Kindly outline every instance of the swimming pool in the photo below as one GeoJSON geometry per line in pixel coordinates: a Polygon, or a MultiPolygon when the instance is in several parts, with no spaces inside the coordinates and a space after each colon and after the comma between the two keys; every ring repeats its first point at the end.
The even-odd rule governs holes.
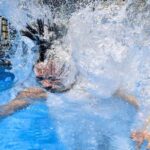
{"type": "MultiPolygon", "coordinates": [[[[58,14],[57,20],[67,22],[68,32],[64,40],[70,49],[77,68],[80,73],[77,84],[72,90],[67,93],[59,94],[53,94],[49,93],[49,97],[46,103],[37,103],[4,119],[0,120],[0,150],[90,150],[135,150],[135,144],[130,138],[131,130],[137,127],[139,115],[135,109],[127,103],[122,101],[118,98],[112,97],[115,90],[121,86],[138,97],[143,108],[147,111],[149,104],[149,90],[149,55],[149,25],[149,3],[147,0],[146,5],[141,5],[132,0],[127,3],[108,0],[104,2],[100,1],[94,11],[93,4],[82,8],[66,17],[66,14],[58,14]],[[139,7],[141,12],[137,13],[139,7]]],[[[36,59],[35,53],[32,47],[34,44],[30,41],[18,35],[18,44],[16,48],[17,53],[12,57],[12,62],[15,67],[11,70],[15,77],[13,87],[9,86],[6,88],[0,84],[3,88],[0,92],[0,104],[4,104],[15,97],[17,93],[26,87],[35,86],[39,86],[35,79],[32,68],[36,59]]],[[[0,1],[0,15],[6,16],[15,25],[18,30],[24,27],[26,23],[31,21],[39,17],[43,17],[51,19],[51,10],[46,6],[40,7],[34,0],[27,4],[28,10],[24,4],[25,0],[20,0],[19,8],[17,0],[12,1],[0,1]]],[[[1,77],[5,80],[5,75],[1,77]]]]}
{"type": "Polygon", "coordinates": [[[42,103],[38,103],[34,105],[32,105],[32,106],[17,113],[5,119],[1,119],[0,122],[0,135],[1,139],[0,144],[0,149],[3,150],[21,150],[19,149],[26,150],[65,150],[63,145],[60,141],[55,128],[55,122],[53,118],[49,115],[48,107],[44,104],[42,103]]]}

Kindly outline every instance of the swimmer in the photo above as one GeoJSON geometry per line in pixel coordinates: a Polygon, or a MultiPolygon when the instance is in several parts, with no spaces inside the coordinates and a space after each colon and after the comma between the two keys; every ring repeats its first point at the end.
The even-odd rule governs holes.
{"type": "MultiPolygon", "coordinates": [[[[64,59],[65,58],[65,54],[64,57],[59,57],[62,56],[63,51],[56,47],[58,46],[58,47],[62,45],[62,38],[66,31],[65,27],[57,25],[54,23],[50,25],[45,24],[43,20],[39,19],[39,21],[38,19],[35,26],[35,24],[31,25],[27,25],[27,29],[22,31],[22,35],[27,37],[34,41],[38,48],[39,53],[39,57],[37,61],[34,66],[34,72],[37,79],[37,80],[43,88],[33,87],[28,88],[18,93],[15,99],[14,99],[7,104],[0,106],[1,108],[0,115],[1,117],[5,117],[10,115],[21,109],[25,108],[35,102],[39,100],[45,101],[47,98],[47,92],[60,93],[65,92],[71,90],[76,83],[77,79],[77,75],[78,74],[74,73],[73,81],[72,79],[69,83],[67,82],[66,84],[66,80],[70,79],[71,72],[74,72],[74,68],[69,58],[69,61],[64,59]]],[[[122,99],[135,106],[135,108],[139,108],[137,99],[133,96],[132,96],[123,90],[119,89],[114,94],[114,96],[116,96],[122,99]]]]}
{"type": "Polygon", "coordinates": [[[36,25],[27,25],[26,29],[25,31],[21,31],[22,35],[27,37],[34,41],[38,49],[39,56],[37,61],[34,66],[34,72],[38,82],[44,89],[39,88],[35,87],[29,88],[24,90],[18,94],[17,94],[16,98],[12,100],[12,101],[5,105],[1,106],[1,111],[0,115],[1,117],[5,117],[12,114],[18,110],[19,110],[26,107],[31,104],[36,100],[46,99],[47,97],[47,92],[60,93],[65,92],[69,90],[73,87],[76,82],[76,72],[73,76],[71,81],[70,78],[70,72],[75,70],[73,66],[67,59],[65,61],[64,56],[69,57],[68,53],[64,51],[61,52],[59,48],[58,50],[54,47],[60,47],[61,41],[62,36],[63,38],[63,34],[65,34],[66,30],[63,26],[59,26],[54,23],[47,28],[47,27],[42,20],[37,20],[36,25]],[[67,78],[69,79],[69,83],[67,82],[67,78]],[[48,36],[48,38],[45,37],[48,36]],[[64,55],[61,54],[63,53],[64,55]]]}
{"type": "Polygon", "coordinates": [[[64,92],[71,89],[71,87],[75,84],[76,80],[76,78],[75,66],[71,60],[71,58],[68,52],[64,50],[64,47],[62,47],[62,39],[65,34],[66,34],[66,30],[65,26],[61,25],[56,25],[55,23],[51,24],[45,24],[44,20],[38,19],[36,23],[36,26],[35,24],[31,25],[27,25],[26,31],[22,31],[22,35],[27,37],[34,41],[38,48],[38,52],[39,56],[37,61],[34,66],[34,72],[38,82],[45,88],[49,91],[52,92],[64,92]],[[65,82],[70,78],[71,72],[71,71],[75,72],[75,73],[72,78],[74,79],[68,83],[65,82]],[[64,58],[67,57],[67,59],[64,58]]]}

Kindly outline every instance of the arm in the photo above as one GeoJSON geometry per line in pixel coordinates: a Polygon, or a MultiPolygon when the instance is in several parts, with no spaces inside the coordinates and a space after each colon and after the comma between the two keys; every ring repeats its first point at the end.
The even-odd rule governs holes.
{"type": "Polygon", "coordinates": [[[115,92],[114,96],[118,97],[124,100],[125,101],[126,101],[132,105],[137,109],[139,108],[139,104],[138,101],[135,96],[128,94],[127,92],[120,89],[119,89],[115,92]]]}
{"type": "Polygon", "coordinates": [[[1,105],[0,108],[0,117],[6,117],[13,114],[14,112],[15,114],[15,112],[27,107],[36,101],[45,100],[47,99],[47,94],[43,89],[37,88],[29,88],[24,90],[20,92],[19,92],[15,99],[14,99],[8,103],[4,105],[1,105]]]}
{"type": "MultiPolygon", "coordinates": [[[[140,150],[141,148],[141,146],[145,140],[146,141],[148,142],[147,149],[150,149],[150,131],[149,133],[148,129],[150,126],[150,117],[148,117],[144,122],[144,124],[142,128],[143,129],[141,129],[137,131],[133,131],[131,135],[132,140],[136,142],[136,150],[140,150]]],[[[120,89],[116,91],[114,95],[120,98],[121,98],[134,106],[135,106],[136,110],[137,109],[139,108],[139,104],[137,99],[132,95],[130,95],[126,92],[122,90],[120,90],[120,89]]]]}
{"type": "Polygon", "coordinates": [[[25,100],[21,99],[15,99],[13,100],[7,104],[0,106],[0,117],[6,117],[10,115],[11,115],[17,111],[22,109],[28,106],[29,106],[29,102],[25,100]]]}
{"type": "MultiPolygon", "coordinates": [[[[150,117],[146,119],[143,127],[141,130],[132,132],[131,136],[132,140],[136,142],[136,150],[140,150],[141,148],[141,146],[143,143],[145,139],[148,143],[147,148],[150,149],[150,132],[147,131],[147,129],[150,124],[150,117]]],[[[116,96],[126,101],[132,105],[137,109],[139,108],[139,104],[137,99],[132,95],[131,95],[124,91],[120,89],[116,91],[114,95],[115,96],[116,96]]]]}

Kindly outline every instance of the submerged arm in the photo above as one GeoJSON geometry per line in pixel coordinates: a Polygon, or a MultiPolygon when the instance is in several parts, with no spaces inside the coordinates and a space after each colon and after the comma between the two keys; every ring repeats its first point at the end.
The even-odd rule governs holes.
{"type": "Polygon", "coordinates": [[[38,101],[42,100],[42,101],[47,99],[47,94],[43,89],[39,88],[28,88],[18,93],[15,99],[14,99],[8,103],[4,105],[1,105],[0,108],[0,117],[6,117],[13,114],[14,112],[15,114],[15,112],[27,107],[36,101],[38,101]]]}
{"type": "MultiPolygon", "coordinates": [[[[144,124],[141,129],[137,130],[138,131],[133,131],[131,135],[132,140],[136,142],[136,150],[140,150],[141,148],[141,146],[145,140],[146,141],[148,142],[147,149],[150,149],[150,133],[148,129],[150,128],[150,116],[148,117],[144,120],[144,124]]],[[[137,109],[139,108],[139,103],[137,99],[132,95],[131,95],[124,91],[119,89],[119,90],[116,91],[115,96],[119,97],[131,104],[137,109]]]]}
{"type": "MultiPolygon", "coordinates": [[[[150,125],[150,117],[146,119],[143,126],[141,130],[139,130],[132,132],[131,136],[132,140],[136,142],[136,150],[140,150],[141,148],[141,146],[145,140],[148,142],[147,149],[150,149],[150,132],[147,131],[149,130],[147,130],[150,125]]],[[[119,90],[116,91],[114,95],[126,101],[132,105],[137,109],[139,108],[139,103],[135,96],[131,95],[124,91],[119,89],[119,90]]]]}
{"type": "Polygon", "coordinates": [[[124,100],[125,101],[126,101],[132,105],[137,109],[139,108],[139,104],[137,98],[134,96],[120,89],[115,92],[114,96],[116,96],[124,100]]]}

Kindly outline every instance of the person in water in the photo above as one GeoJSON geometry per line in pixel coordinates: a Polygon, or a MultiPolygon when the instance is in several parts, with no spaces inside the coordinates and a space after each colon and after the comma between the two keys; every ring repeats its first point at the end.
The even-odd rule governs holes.
{"type": "MultiPolygon", "coordinates": [[[[62,55],[63,51],[58,48],[62,45],[62,41],[61,41],[63,37],[66,32],[66,28],[64,26],[55,24],[56,23],[50,24],[46,23],[42,20],[38,18],[37,22],[31,25],[27,25],[25,30],[21,31],[22,35],[27,37],[31,39],[37,46],[39,57],[37,61],[34,66],[34,72],[38,82],[39,82],[42,87],[32,87],[25,89],[17,94],[16,98],[12,100],[8,103],[0,106],[0,117],[4,118],[10,115],[11,115],[17,111],[27,107],[37,101],[45,101],[48,97],[48,92],[59,93],[66,92],[73,88],[73,87],[76,83],[77,77],[77,73],[74,73],[72,78],[71,75],[73,74],[70,72],[75,72],[75,68],[73,64],[72,62],[71,64],[71,59],[66,60],[64,59],[67,55],[68,57],[68,52],[65,52],[65,55],[62,55]],[[69,82],[67,82],[67,81],[69,78],[69,82]]],[[[119,89],[112,95],[122,99],[133,105],[137,110],[139,107],[138,100],[133,96],[124,91],[124,90],[119,89]]],[[[139,140],[138,137],[137,133],[133,133],[132,138],[137,141],[139,140]]],[[[145,135],[142,139],[147,138],[145,135]]]]}
{"type": "Polygon", "coordinates": [[[17,95],[16,98],[9,103],[3,106],[1,106],[0,116],[2,117],[7,116],[13,113],[18,110],[23,108],[27,106],[36,100],[43,99],[45,100],[47,97],[47,91],[55,93],[59,93],[66,92],[72,88],[76,82],[77,75],[76,71],[75,66],[69,57],[69,53],[61,48],[60,50],[60,48],[62,44],[62,40],[61,42],[63,36],[66,32],[66,28],[62,25],[56,25],[55,23],[51,24],[45,24],[43,20],[39,19],[38,19],[36,23],[29,25],[26,26],[26,30],[22,30],[21,33],[22,35],[27,37],[31,39],[35,44],[37,48],[39,55],[38,59],[35,64],[33,68],[36,77],[38,82],[42,88],[33,87],[24,90],[17,95]],[[70,72],[75,72],[74,74],[70,72]]]}
{"type": "Polygon", "coordinates": [[[49,24],[44,22],[44,20],[38,19],[37,22],[32,25],[27,25],[26,29],[25,31],[21,31],[23,36],[25,36],[29,38],[34,41],[37,47],[39,53],[39,57],[37,61],[34,66],[34,72],[36,76],[38,82],[46,89],[51,92],[64,92],[71,89],[75,83],[76,81],[76,71],[75,66],[73,63],[69,54],[62,45],[63,45],[62,39],[65,33],[66,33],[66,29],[65,26],[61,25],[56,25],[55,23],[49,24]],[[74,72],[74,74],[72,77],[70,72],[74,72]],[[70,80],[70,82],[66,81],[70,80]]]}
{"type": "MultiPolygon", "coordinates": [[[[12,114],[18,110],[23,108],[33,103],[34,101],[39,100],[46,100],[47,98],[47,91],[55,93],[59,93],[66,92],[73,88],[73,87],[76,83],[77,77],[77,73],[72,74],[72,72],[77,72],[74,70],[76,70],[75,66],[71,61],[71,59],[63,59],[67,56],[68,58],[68,52],[64,52],[61,48],[61,50],[58,48],[62,45],[62,41],[61,41],[67,30],[66,30],[65,26],[61,25],[57,25],[56,23],[49,24],[44,22],[44,20],[38,19],[36,23],[29,25],[26,26],[26,29],[21,31],[22,35],[27,37],[31,39],[37,45],[39,53],[39,57],[37,61],[34,66],[34,72],[38,82],[39,82],[42,87],[41,88],[33,87],[26,89],[21,92],[19,92],[15,99],[14,99],[9,103],[5,105],[1,106],[1,110],[0,117],[7,116],[11,114],[12,114]],[[63,55],[61,54],[66,53],[63,55]]],[[[136,99],[135,97],[125,93],[123,90],[117,90],[113,95],[121,98],[124,99],[135,106],[137,108],[138,108],[138,104],[136,99]]]]}

